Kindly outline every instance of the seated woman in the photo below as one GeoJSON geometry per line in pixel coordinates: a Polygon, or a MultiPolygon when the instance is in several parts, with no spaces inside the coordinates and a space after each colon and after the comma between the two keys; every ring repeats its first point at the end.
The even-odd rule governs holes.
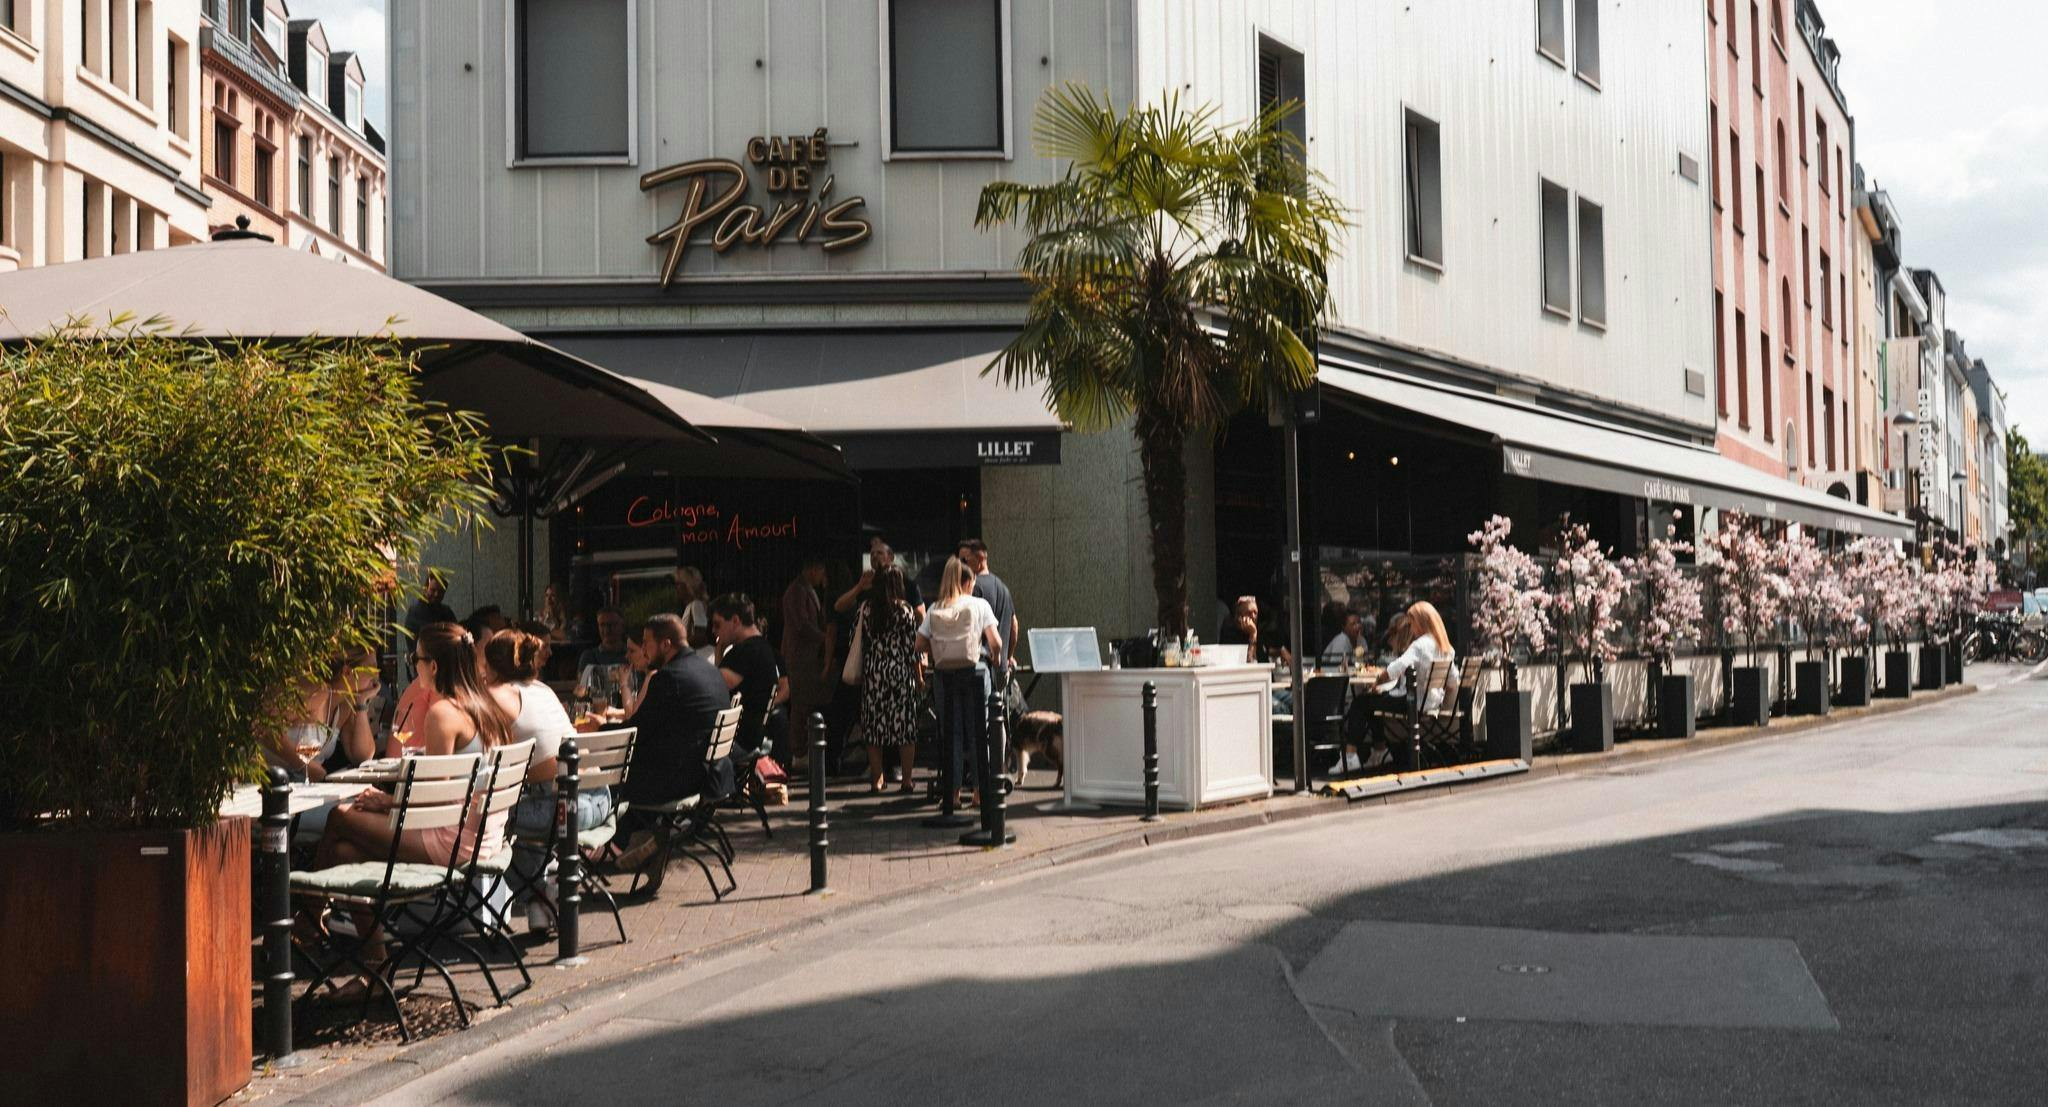
{"type": "Polygon", "coordinates": [[[1440,708],[1445,690],[1431,689],[1425,702],[1416,703],[1417,683],[1428,671],[1431,661],[1454,661],[1454,652],[1440,614],[1429,601],[1417,601],[1397,618],[1389,640],[1400,653],[1385,669],[1382,680],[1369,695],[1359,696],[1347,721],[1347,745],[1342,772],[1381,767],[1403,759],[1389,752],[1387,733],[1375,724],[1382,720],[1399,720],[1404,724],[1412,710],[1432,711],[1440,708]],[[1360,763],[1356,755],[1356,741],[1360,734],[1369,735],[1375,750],[1368,760],[1360,763]]]}
{"type": "MultiPolygon", "coordinates": [[[[414,645],[418,680],[430,682],[438,697],[419,722],[420,751],[424,754],[485,753],[492,747],[512,741],[512,725],[521,704],[519,693],[508,686],[489,687],[485,682],[474,636],[457,623],[434,623],[422,629],[414,645]]],[[[389,818],[393,796],[376,789],[370,789],[333,810],[315,856],[315,869],[361,861],[383,862],[391,854],[393,842],[389,818]]],[[[474,816],[457,826],[402,831],[397,842],[397,860],[442,865],[467,862],[475,848],[476,826],[474,816]]],[[[505,814],[492,815],[482,843],[487,855],[502,841],[505,814]]],[[[381,937],[373,935],[365,946],[365,958],[373,964],[384,957],[381,937]]],[[[355,919],[359,933],[367,933],[374,921],[364,915],[355,919]]]]}
{"type": "MultiPolygon", "coordinates": [[[[535,741],[535,752],[526,777],[528,784],[511,815],[515,832],[544,838],[554,820],[559,753],[562,740],[575,730],[557,695],[539,679],[548,646],[539,636],[522,630],[508,630],[493,636],[484,651],[494,691],[509,688],[519,703],[511,726],[511,742],[535,741]]],[[[607,787],[578,791],[579,826],[596,827],[610,817],[613,800],[607,787]]],[[[553,910],[536,884],[531,889],[541,896],[528,904],[529,921],[536,930],[551,925],[553,910]]],[[[525,884],[538,875],[546,859],[524,851],[513,858],[525,884]]]]}
{"type": "Polygon", "coordinates": [[[374,738],[363,702],[373,697],[377,689],[373,653],[359,647],[340,656],[325,670],[295,690],[296,702],[281,731],[268,735],[265,755],[267,763],[285,769],[294,782],[319,781],[325,777],[329,762],[338,752],[351,765],[374,756],[374,738]]]}

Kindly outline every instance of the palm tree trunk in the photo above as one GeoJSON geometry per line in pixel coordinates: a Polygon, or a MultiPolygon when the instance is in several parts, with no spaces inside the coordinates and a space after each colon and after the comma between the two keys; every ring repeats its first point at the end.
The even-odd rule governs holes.
{"type": "Polygon", "coordinates": [[[1141,404],[1136,414],[1135,431],[1138,439],[1148,519],[1158,628],[1174,636],[1187,631],[1188,617],[1186,525],[1187,478],[1184,449],[1187,431],[1183,424],[1155,405],[1141,404]]]}

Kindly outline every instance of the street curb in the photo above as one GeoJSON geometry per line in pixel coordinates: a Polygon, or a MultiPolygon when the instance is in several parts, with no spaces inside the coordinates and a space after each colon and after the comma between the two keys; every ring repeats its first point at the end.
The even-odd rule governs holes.
{"type": "MultiPolygon", "coordinates": [[[[1604,753],[1549,755],[1534,762],[1528,772],[1388,793],[1353,802],[1337,796],[1275,797],[1279,806],[1250,808],[1242,813],[1205,822],[1147,824],[1095,839],[1025,855],[992,871],[913,885],[874,899],[835,904],[806,919],[741,933],[573,987],[528,1007],[510,1009],[455,1032],[410,1047],[302,1094],[276,1102],[314,1107],[345,1107],[388,1093],[478,1051],[581,1010],[688,965],[754,945],[788,939],[869,912],[890,908],[906,897],[959,893],[1001,878],[1006,882],[1030,873],[1166,844],[1380,806],[1467,795],[1480,790],[1513,786],[1801,734],[1927,707],[1980,690],[1973,684],[1961,684],[1901,701],[1882,701],[1857,711],[1790,720],[1771,726],[1714,731],[1687,739],[1644,740],[1604,753]]],[[[554,971],[542,961],[536,971],[554,971]]]]}

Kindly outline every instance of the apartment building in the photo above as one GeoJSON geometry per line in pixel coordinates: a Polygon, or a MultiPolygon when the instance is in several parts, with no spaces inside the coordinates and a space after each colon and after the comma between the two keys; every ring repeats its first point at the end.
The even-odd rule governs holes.
{"type": "Polygon", "coordinates": [[[1713,163],[1715,287],[1714,321],[1723,351],[1716,389],[1720,450],[1748,465],[1817,487],[1852,491],[1857,466],[1855,337],[1857,300],[1848,293],[1855,248],[1851,217],[1852,121],[1838,81],[1840,57],[1812,0],[1721,0],[1708,4],[1709,123],[1715,135],[1713,163]]]}
{"type": "Polygon", "coordinates": [[[2009,510],[2009,474],[2005,445],[2009,430],[2004,397],[1981,358],[1971,363],[1969,382],[1976,413],[1976,432],[1971,446],[1976,458],[1975,469],[1978,476],[1971,489],[1982,519],[1982,547],[2002,561],[2011,551],[2012,529],[2009,510]]]}
{"type": "Polygon", "coordinates": [[[199,0],[17,0],[0,6],[0,271],[181,244],[206,237],[208,197],[202,192],[197,155],[199,0]]]}
{"type": "MultiPolygon", "coordinates": [[[[1409,7],[1321,0],[1123,0],[1082,6],[1046,0],[869,0],[853,3],[676,7],[642,0],[391,0],[394,272],[617,371],[710,394],[799,423],[837,443],[863,479],[857,520],[817,515],[820,542],[882,532],[916,564],[975,532],[1006,553],[1004,575],[1033,617],[1127,634],[1151,626],[1147,534],[1130,436],[1070,434],[1033,391],[1013,391],[981,373],[1020,321],[1028,290],[1013,269],[1021,234],[973,227],[979,190],[993,180],[1047,181],[1062,169],[1030,151],[1031,116],[1046,88],[1079,80],[1120,104],[1174,94],[1234,122],[1289,99],[1308,163],[1353,214],[1333,264],[1321,388],[1304,402],[1301,471],[1311,581],[1340,582],[1369,560],[1434,564],[1495,510],[1537,535],[1567,512],[1624,549],[1733,509],[1850,533],[1901,533],[1897,520],[1717,453],[1711,129],[1701,7],[1561,0],[1459,0],[1409,7]],[[788,210],[776,233],[745,223],[788,210]]],[[[1189,564],[1197,630],[1213,630],[1209,598],[1272,592],[1281,564],[1277,431],[1251,413],[1191,448],[1189,564]]],[[[576,595],[622,565],[675,563],[681,539],[630,515],[635,498],[693,495],[689,483],[629,472],[545,530],[541,563],[576,595]]],[[[1853,467],[1845,382],[1848,268],[1841,223],[1809,234],[1831,260],[1814,259],[1814,331],[1792,349],[1798,373],[1814,372],[1815,474],[1853,467]]],[[[1812,222],[1847,205],[1847,115],[1816,75],[1809,98],[1827,102],[1829,175],[1787,203],[1812,222]]],[[[711,548],[689,554],[723,584],[779,592],[796,553],[762,545],[741,558],[711,548]]],[[[725,488],[720,508],[787,511],[797,491],[725,488]]],[[[457,582],[455,602],[500,602],[510,589],[457,582]]],[[[1807,415],[1781,373],[1772,413],[1807,415]]],[[[504,560],[464,554],[482,575],[504,560]]]]}

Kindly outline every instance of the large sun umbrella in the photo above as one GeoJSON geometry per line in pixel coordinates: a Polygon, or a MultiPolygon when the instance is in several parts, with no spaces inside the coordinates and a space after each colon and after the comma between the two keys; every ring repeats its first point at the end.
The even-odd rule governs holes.
{"type": "Polygon", "coordinates": [[[683,389],[633,380],[539,342],[477,312],[380,273],[251,238],[137,252],[0,274],[0,343],[16,342],[72,325],[98,329],[156,320],[178,335],[205,342],[391,336],[419,352],[422,394],[451,408],[481,413],[493,436],[525,445],[539,456],[504,474],[498,483],[502,513],[520,518],[522,610],[531,606],[531,521],[560,510],[630,464],[651,461],[672,472],[721,476],[853,480],[836,448],[786,422],[683,389]]]}

